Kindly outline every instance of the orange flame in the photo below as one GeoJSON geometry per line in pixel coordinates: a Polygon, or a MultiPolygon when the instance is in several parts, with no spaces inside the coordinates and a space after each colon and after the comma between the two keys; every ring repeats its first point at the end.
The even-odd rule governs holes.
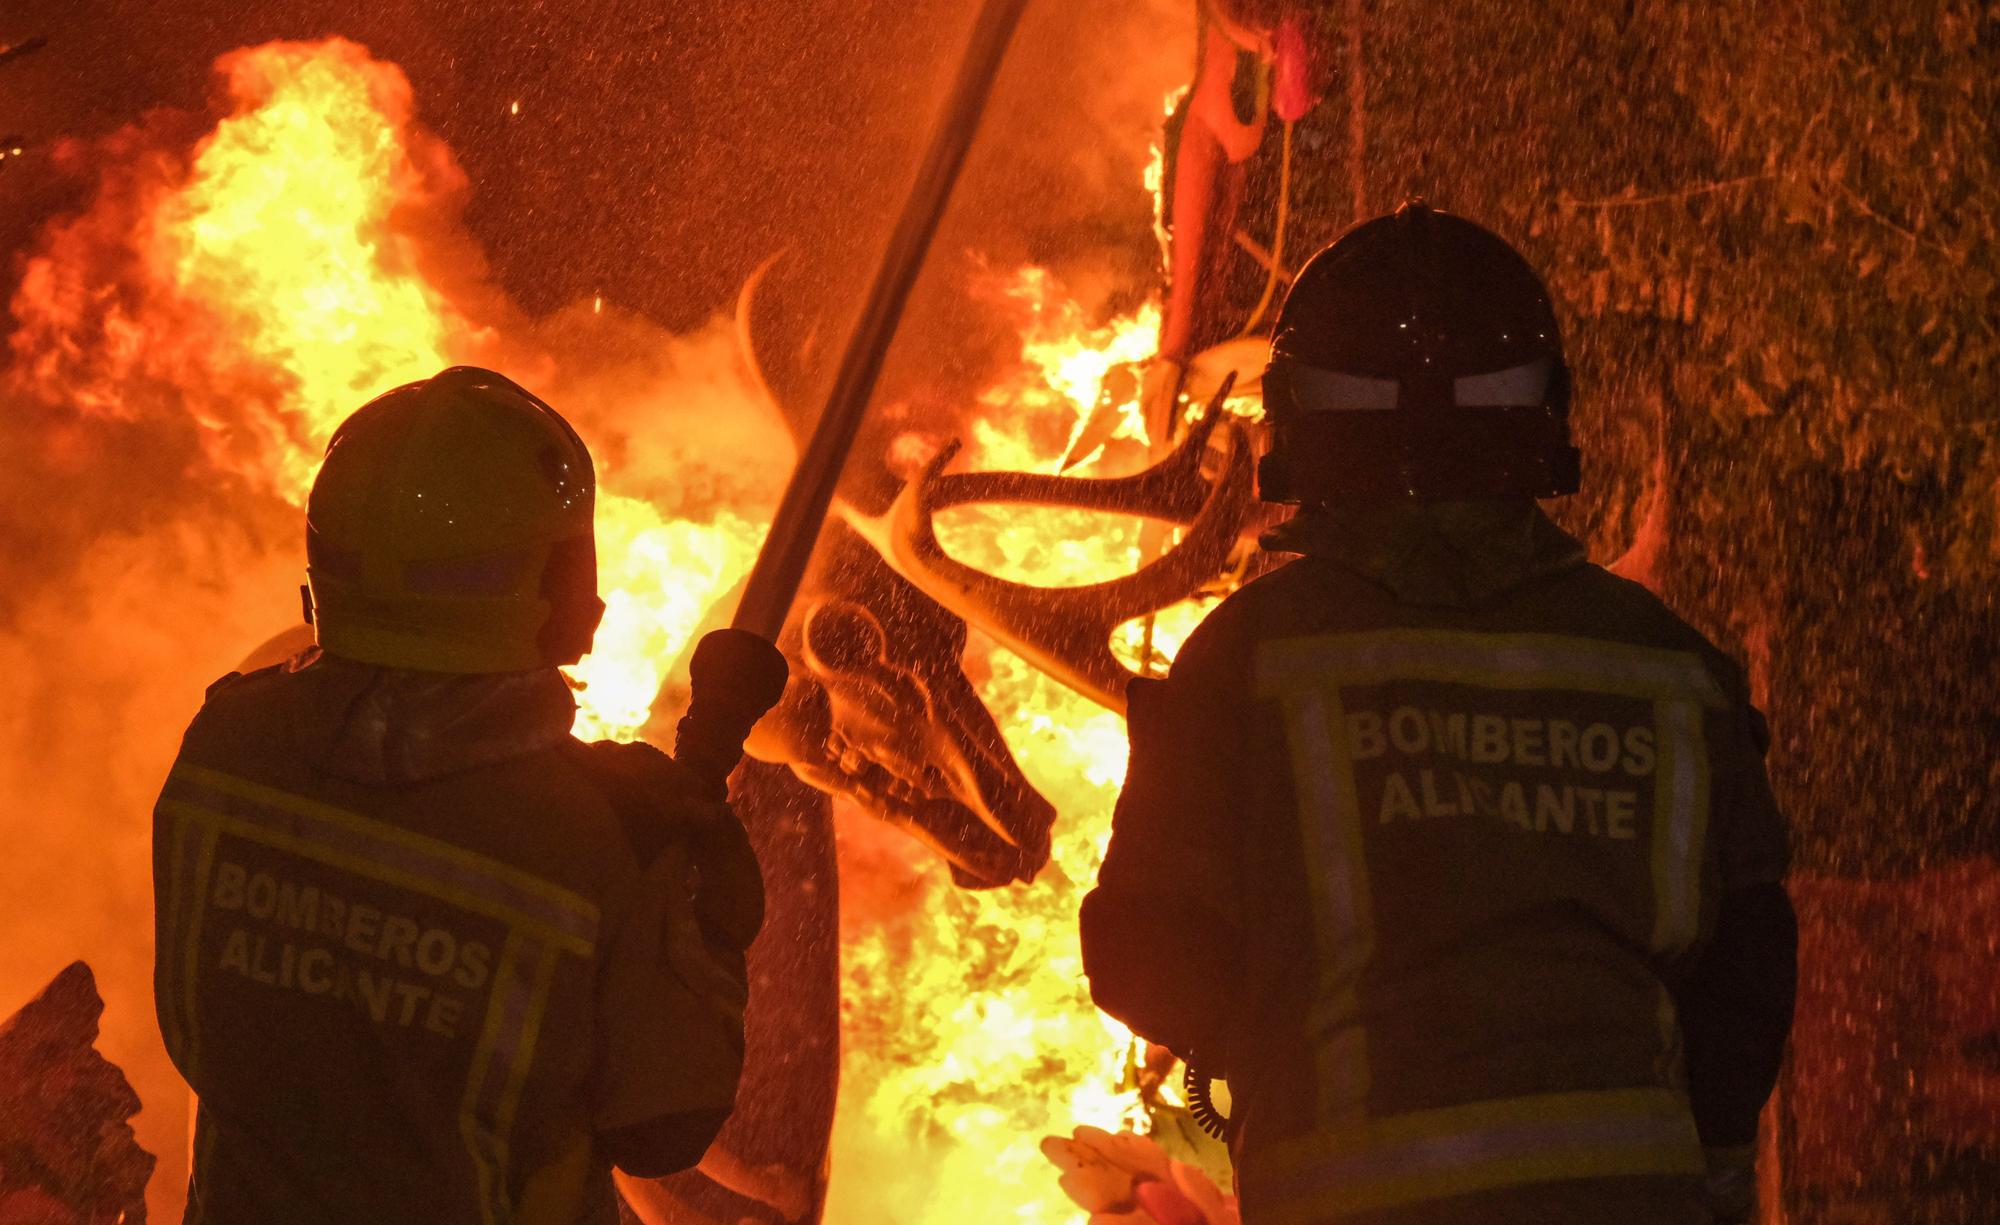
{"type": "Polygon", "coordinates": [[[335,40],[320,44],[277,44],[235,52],[217,62],[233,111],[196,147],[185,168],[147,167],[157,176],[132,188],[134,216],[117,218],[133,247],[122,293],[109,300],[88,279],[99,265],[80,251],[103,208],[58,232],[49,254],[30,263],[15,308],[24,325],[13,340],[29,391],[111,416],[139,412],[129,389],[156,382],[186,393],[210,459],[300,501],[331,430],[359,403],[384,389],[428,375],[469,347],[469,325],[416,269],[415,238],[400,222],[458,194],[463,181],[440,148],[412,128],[410,88],[398,69],[374,61],[356,44],[335,40]],[[73,342],[79,332],[100,339],[87,350],[73,342]]]}
{"type": "MultiPolygon", "coordinates": [[[[457,361],[502,362],[546,384],[581,378],[489,289],[439,273],[440,251],[466,251],[454,225],[467,184],[445,148],[415,123],[408,81],[354,43],[337,40],[242,49],[219,60],[231,111],[188,155],[139,150],[87,214],[55,227],[23,274],[13,346],[16,389],[102,417],[185,412],[211,465],[252,489],[300,505],[332,428],[368,397],[457,361]]],[[[1126,749],[1119,721],[976,637],[967,662],[1026,772],[1060,810],[1052,866],[1034,886],[977,894],[952,889],[939,866],[899,847],[912,900],[900,913],[845,931],[846,1052],[831,1219],[879,1222],[1064,1221],[1077,1216],[1039,1157],[1037,1140],[1084,1122],[1114,1128],[1139,1118],[1128,1080],[1132,1036],[1093,1008],[1082,984],[1074,915],[1102,855],[1126,749]]],[[[666,512],[617,488],[649,488],[648,475],[614,463],[605,468],[597,524],[607,615],[594,652],[578,668],[581,736],[631,737],[642,722],[663,674],[711,608],[749,569],[774,492],[738,481],[742,495],[666,512]]],[[[1151,352],[1156,308],[1100,326],[1085,318],[1044,272],[1028,269],[1006,291],[1023,312],[1024,361],[1017,377],[988,394],[971,456],[982,467],[1053,467],[1115,366],[1151,352]]],[[[1138,526],[1067,512],[989,514],[970,509],[948,526],[952,551],[975,564],[1054,585],[1129,572],[1139,558],[1138,526]]],[[[743,431],[774,429],[727,356],[710,355],[704,403],[743,431]]],[[[639,416],[626,388],[615,407],[573,414],[597,454],[624,454],[595,432],[639,416]]],[[[1155,648],[1175,645],[1200,613],[1183,609],[1155,627],[1155,648]]],[[[594,327],[612,324],[600,299],[581,309],[594,327]]],[[[1139,439],[1136,405],[1126,405],[1126,438],[1139,439]]],[[[636,407],[673,399],[655,384],[636,407]]]]}
{"type": "MultiPolygon", "coordinates": [[[[956,891],[933,866],[922,876],[905,919],[850,925],[844,936],[844,1006],[849,1017],[829,1221],[946,1225],[975,1220],[1078,1222],[1083,1215],[1058,1186],[1035,1141],[1086,1124],[1111,1129],[1145,1126],[1131,1071],[1138,1050],[1131,1031],[1094,1008],[1082,972],[1075,917],[1109,843],[1111,810],[1125,773],[1127,745],[1122,721],[974,633],[967,657],[981,693],[1024,771],[1059,811],[1050,865],[1032,886],[982,893],[956,891]]],[[[988,414],[974,421],[968,468],[1054,471],[1099,397],[1111,367],[1151,354],[1160,317],[1156,305],[1094,325],[1045,270],[1030,267],[1000,283],[999,295],[1017,308],[1024,343],[1020,370],[981,398],[988,414]]],[[[955,557],[990,572],[1051,587],[1085,583],[1132,572],[1141,559],[1140,522],[1054,508],[962,508],[939,517],[940,540],[955,557]]],[[[1154,625],[1155,657],[1169,658],[1206,609],[1194,601],[1164,612],[1154,625]]],[[[1145,450],[1135,388],[1124,410],[1127,468],[1143,463],[1145,450]]],[[[1114,646],[1136,664],[1142,629],[1126,626],[1114,646]]]]}
{"type": "Polygon", "coordinates": [[[187,183],[158,208],[150,258],[181,294],[208,307],[220,332],[235,339],[245,363],[286,373],[289,395],[269,419],[276,428],[265,449],[279,490],[295,502],[308,486],[326,438],[355,406],[383,389],[429,375],[466,347],[467,324],[417,269],[411,237],[390,224],[398,209],[422,210],[439,192],[457,189],[418,167],[410,139],[409,84],[395,68],[373,62],[353,43],[287,44],[233,53],[218,64],[236,109],[197,150],[187,183]]]}
{"type": "MultiPolygon", "coordinates": [[[[277,43],[233,52],[217,62],[233,112],[198,144],[184,169],[136,189],[135,216],[118,218],[135,248],[125,293],[105,304],[89,283],[97,262],[80,256],[84,223],[73,224],[27,271],[16,307],[25,390],[110,416],[133,413],[133,387],[164,383],[193,416],[211,461],[301,505],[329,436],[350,411],[376,394],[458,362],[492,361],[503,339],[472,321],[429,267],[436,230],[454,220],[466,182],[445,148],[416,124],[406,77],[350,41],[318,43],[277,43]],[[78,333],[102,338],[86,349],[78,333]]],[[[642,723],[662,677],[715,601],[746,573],[763,529],[743,508],[717,507],[701,522],[667,521],[649,504],[605,490],[597,514],[607,612],[594,653],[573,671],[581,684],[578,735],[631,737],[642,723]]],[[[560,375],[560,364],[530,350],[515,359],[560,375]]],[[[738,414],[760,412],[746,388],[739,387],[738,414]]]]}

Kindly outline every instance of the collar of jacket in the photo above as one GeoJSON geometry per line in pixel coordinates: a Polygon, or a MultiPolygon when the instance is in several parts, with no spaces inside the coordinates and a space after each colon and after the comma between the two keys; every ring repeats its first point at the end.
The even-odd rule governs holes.
{"type": "Polygon", "coordinates": [[[296,747],[323,770],[345,779],[377,785],[417,782],[502,761],[550,747],[569,736],[577,708],[567,682],[556,668],[474,676],[386,668],[322,654],[296,668],[302,699],[293,727],[296,747]]]}
{"type": "Polygon", "coordinates": [[[1308,508],[1266,533],[1261,542],[1266,549],[1326,558],[1380,585],[1404,604],[1461,609],[1487,607],[1523,584],[1587,564],[1583,545],[1554,523],[1533,501],[1446,502],[1357,508],[1308,508]]]}

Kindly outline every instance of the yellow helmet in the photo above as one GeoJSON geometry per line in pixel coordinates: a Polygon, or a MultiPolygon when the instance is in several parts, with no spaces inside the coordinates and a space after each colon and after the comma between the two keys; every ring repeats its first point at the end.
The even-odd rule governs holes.
{"type": "Polygon", "coordinates": [[[457,673],[521,671],[573,662],[588,650],[603,606],[597,595],[593,526],[594,476],[590,453],[568,423],[545,403],[499,373],[462,365],[387,392],[357,410],[335,431],[309,498],[307,544],[310,612],[322,648],[336,656],[398,668],[457,673]]]}

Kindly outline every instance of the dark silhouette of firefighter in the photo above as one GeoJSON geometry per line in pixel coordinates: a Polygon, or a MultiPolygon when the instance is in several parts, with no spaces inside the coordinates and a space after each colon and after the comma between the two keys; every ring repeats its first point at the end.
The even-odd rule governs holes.
{"type": "Polygon", "coordinates": [[[1677,1225],[1748,1217],[1758,1114],[1773,1085],[1792,1015],[1796,933],[1786,892],[1787,836],[1762,763],[1767,734],[1739,666],[1645,590],[1594,565],[1534,501],[1575,491],[1580,465],[1568,431],[1570,380],[1546,288],[1515,250],[1483,228],[1416,202],[1353,229],[1306,265],[1281,309],[1264,388],[1274,447],[1259,469],[1262,497],[1300,508],[1265,544],[1299,557],[1230,596],[1191,637],[1164,681],[1135,681],[1130,694],[1131,765],[1099,883],[1081,911],[1084,962],[1099,1005],[1230,1087],[1229,1131],[1246,1225],[1340,1222],[1677,1225]]]}
{"type": "Polygon", "coordinates": [[[318,648],[285,664],[218,681],[191,725],[156,808],[157,1008],[168,1051],[198,1098],[187,1219],[205,1223],[460,1223],[617,1221],[610,1166],[653,1177],[695,1164],[731,1110],[743,1057],[744,953],[762,923],[763,887],[744,830],[724,802],[724,779],[749,725],[774,699],[786,667],[770,646],[739,636],[705,640],[696,660],[696,705],[715,716],[682,738],[707,750],[691,765],[644,746],[573,739],[574,698],[558,668],[588,651],[598,622],[592,457],[567,422],[540,400],[495,372],[458,366],[370,401],[336,431],[309,499],[307,557],[318,648]],[[738,692],[700,692],[719,656],[738,692]]]}

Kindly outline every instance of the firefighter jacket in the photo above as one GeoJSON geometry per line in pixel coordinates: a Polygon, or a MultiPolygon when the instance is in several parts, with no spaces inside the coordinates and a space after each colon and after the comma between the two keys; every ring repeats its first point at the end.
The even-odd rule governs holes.
{"type": "Polygon", "coordinates": [[[731,1108],[743,1056],[744,952],[762,921],[762,886],[743,827],[665,755],[641,745],[583,744],[569,735],[575,704],[556,670],[469,677],[398,671],[322,656],[219,681],[189,729],[155,811],[156,1004],[168,1051],[199,1099],[187,1220],[205,1225],[616,1222],[610,1163],[653,1176],[694,1163],[731,1108]]]}
{"type": "Polygon", "coordinates": [[[1228,1080],[1234,1105],[1230,1136],[1246,1225],[1528,1222],[1706,1223],[1703,1145],[1746,1140],[1773,1081],[1791,1005],[1789,934],[1762,942],[1769,959],[1729,978],[1782,984],[1756,1026],[1734,1017],[1754,1067],[1709,1061],[1691,1087],[1678,1002],[1709,951],[1725,896],[1780,891],[1788,854],[1740,669],[1645,590],[1599,568],[1531,503],[1430,506],[1344,518],[1308,511],[1266,544],[1305,555],[1225,599],[1188,641],[1165,682],[1135,682],[1129,700],[1131,763],[1098,887],[1083,904],[1083,954],[1095,999],[1138,1032],[1228,1080]],[[1691,1093],[1714,1099],[1725,1137],[1698,1136],[1691,1093]]]}

